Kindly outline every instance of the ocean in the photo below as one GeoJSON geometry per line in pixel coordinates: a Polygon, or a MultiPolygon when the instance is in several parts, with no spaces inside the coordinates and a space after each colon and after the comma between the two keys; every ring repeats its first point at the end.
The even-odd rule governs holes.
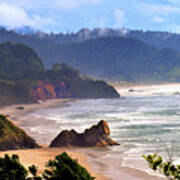
{"type": "Polygon", "coordinates": [[[152,173],[147,166],[146,162],[142,157],[143,154],[154,153],[158,153],[167,159],[169,153],[177,163],[180,156],[180,96],[178,90],[180,91],[180,86],[173,85],[171,86],[165,85],[163,86],[143,86],[135,87],[133,92],[129,92],[128,88],[118,89],[122,96],[121,98],[115,99],[91,99],[77,100],[72,102],[68,102],[65,107],[58,108],[44,109],[32,112],[26,115],[30,118],[36,118],[44,121],[53,122],[48,124],[39,123],[30,129],[34,133],[34,137],[40,144],[49,144],[52,139],[64,129],[74,129],[78,132],[82,132],[87,128],[91,127],[93,124],[97,124],[101,120],[106,120],[110,126],[111,132],[111,138],[121,144],[120,146],[104,148],[94,148],[92,152],[99,152],[100,155],[93,159],[97,162],[96,169],[100,172],[105,174],[114,180],[117,176],[119,166],[124,167],[130,167],[152,173]],[[103,161],[106,168],[101,169],[103,161]],[[114,176],[111,172],[113,168],[114,176]],[[110,162],[107,166],[106,162],[110,162]]]}

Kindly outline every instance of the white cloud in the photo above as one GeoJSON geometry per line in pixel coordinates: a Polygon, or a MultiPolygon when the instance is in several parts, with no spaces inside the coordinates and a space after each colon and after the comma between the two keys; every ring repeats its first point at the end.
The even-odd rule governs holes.
{"type": "Polygon", "coordinates": [[[11,5],[4,3],[0,3],[0,24],[4,26],[11,27],[9,28],[19,27],[25,25],[27,25],[38,28],[38,27],[42,27],[40,26],[51,23],[55,23],[53,19],[47,18],[43,18],[38,15],[31,15],[33,16],[28,15],[26,11],[23,8],[12,5],[11,5]]]}
{"type": "Polygon", "coordinates": [[[164,18],[156,16],[157,17],[153,17],[152,22],[159,23],[163,23],[164,22],[164,18]]]}
{"type": "Polygon", "coordinates": [[[124,23],[126,19],[125,17],[125,13],[121,10],[119,9],[115,9],[114,12],[115,22],[114,26],[117,28],[123,27],[124,25],[124,23]]]}
{"type": "Polygon", "coordinates": [[[17,7],[6,5],[8,4],[2,3],[4,4],[0,4],[0,23],[3,25],[10,26],[14,26],[14,25],[18,26],[23,22],[26,20],[27,16],[27,15],[23,9],[17,7]]]}
{"type": "MultiPolygon", "coordinates": [[[[64,20],[61,17],[61,11],[64,10],[70,10],[74,8],[77,8],[84,5],[95,5],[101,2],[103,0],[48,0],[29,0],[31,1],[23,0],[0,0],[0,25],[5,26],[11,28],[22,27],[20,26],[27,25],[33,27],[37,29],[53,29],[53,31],[56,31],[55,28],[64,28],[65,24],[64,20]]],[[[99,22],[103,27],[104,20],[100,18],[99,22]]]]}

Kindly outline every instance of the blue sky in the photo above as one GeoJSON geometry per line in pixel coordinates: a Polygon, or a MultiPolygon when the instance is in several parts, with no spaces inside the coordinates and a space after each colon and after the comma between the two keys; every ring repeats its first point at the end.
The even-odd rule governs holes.
{"type": "Polygon", "coordinates": [[[39,29],[46,32],[75,32],[82,28],[89,28],[91,29],[99,27],[104,28],[106,27],[111,28],[121,28],[123,27],[132,29],[151,30],[156,30],[165,31],[176,32],[180,33],[180,0],[0,0],[0,25],[2,25],[10,28],[14,28],[26,25],[39,29]]]}

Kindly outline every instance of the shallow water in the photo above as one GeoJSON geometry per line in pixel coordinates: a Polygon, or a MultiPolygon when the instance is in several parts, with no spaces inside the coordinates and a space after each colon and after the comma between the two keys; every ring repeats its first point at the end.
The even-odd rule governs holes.
{"type": "MultiPolygon", "coordinates": [[[[148,170],[145,166],[145,162],[142,157],[143,154],[157,152],[166,157],[166,150],[172,146],[173,146],[174,157],[180,157],[180,95],[166,94],[157,94],[140,95],[135,93],[131,94],[126,93],[125,98],[113,99],[80,100],[73,102],[69,102],[67,106],[62,108],[44,109],[39,110],[27,115],[30,117],[40,119],[46,121],[52,121],[53,125],[38,124],[30,130],[34,132],[34,138],[43,144],[48,144],[62,129],[74,129],[79,132],[83,132],[87,128],[88,128],[102,119],[108,121],[111,131],[111,137],[122,145],[117,147],[108,148],[104,156],[99,157],[99,163],[108,160],[113,160],[122,166],[126,166],[141,169],[148,170]],[[47,138],[42,139],[38,139],[38,133],[47,138]]],[[[108,175],[108,171],[113,168],[114,172],[116,168],[110,166],[104,173],[108,175]]]]}

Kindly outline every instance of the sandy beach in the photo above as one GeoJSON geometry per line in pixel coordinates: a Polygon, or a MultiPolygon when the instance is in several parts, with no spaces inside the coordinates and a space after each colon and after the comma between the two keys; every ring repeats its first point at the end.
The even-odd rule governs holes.
{"type": "MultiPolygon", "coordinates": [[[[108,179],[108,177],[104,177],[101,173],[97,173],[96,169],[96,165],[89,154],[90,149],[86,148],[47,148],[47,146],[43,146],[45,147],[41,149],[23,150],[14,151],[0,152],[0,156],[2,156],[7,153],[10,154],[18,154],[20,157],[22,163],[26,166],[33,164],[37,165],[39,167],[39,171],[42,172],[44,168],[45,165],[49,159],[52,159],[57,155],[63,152],[63,151],[67,151],[70,155],[73,158],[78,160],[81,165],[85,166],[92,175],[96,177],[97,180],[103,180],[108,179]]],[[[30,112],[31,112],[46,108],[61,107],[67,106],[67,102],[74,101],[73,99],[57,99],[53,100],[50,100],[42,103],[36,104],[28,104],[18,105],[8,106],[0,110],[1,113],[4,114],[8,115],[13,122],[18,125],[22,128],[21,124],[26,122],[21,122],[21,117],[30,112]],[[16,108],[20,106],[24,106],[24,110],[20,110],[16,108]]],[[[135,170],[135,169],[119,167],[120,175],[121,176],[117,178],[120,180],[161,180],[163,179],[155,176],[152,176],[142,171],[135,170]]],[[[29,134],[28,128],[31,128],[32,124],[32,121],[37,122],[37,120],[30,119],[26,124],[25,128],[23,128],[31,137],[32,135],[33,134],[29,134]]],[[[37,123],[43,123],[43,121],[41,121],[37,123]]],[[[105,168],[102,165],[102,169],[105,168]]],[[[106,163],[110,163],[112,162],[108,162],[106,163]]]]}
{"type": "MultiPolygon", "coordinates": [[[[33,164],[37,166],[38,166],[38,173],[42,173],[44,169],[46,164],[50,159],[54,159],[55,156],[60,154],[64,152],[65,151],[74,159],[78,160],[78,162],[88,170],[92,176],[96,177],[97,180],[108,180],[108,178],[105,178],[102,174],[98,173],[92,169],[87,160],[87,156],[81,152],[81,153],[69,151],[72,149],[70,148],[48,148],[47,145],[41,145],[45,148],[38,149],[20,150],[5,151],[1,152],[0,153],[0,157],[2,157],[6,154],[12,155],[13,154],[17,154],[20,158],[21,163],[26,167],[27,167],[33,164]]],[[[73,99],[53,99],[45,102],[34,104],[29,104],[13,105],[5,107],[0,109],[0,113],[3,114],[8,115],[9,119],[13,121],[16,125],[19,125],[24,122],[19,121],[19,118],[24,116],[26,114],[34,111],[34,110],[57,107],[62,107],[66,106],[66,103],[71,101],[71,102],[75,100],[73,99]],[[24,107],[24,110],[20,110],[16,108],[19,107],[24,107]]]]}

